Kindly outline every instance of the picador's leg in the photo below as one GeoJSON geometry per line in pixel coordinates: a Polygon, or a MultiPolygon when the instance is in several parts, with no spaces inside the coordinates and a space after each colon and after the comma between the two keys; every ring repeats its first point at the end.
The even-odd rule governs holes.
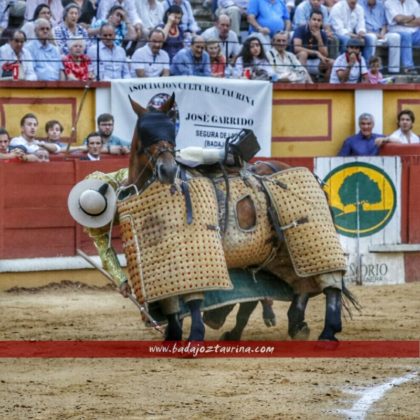
{"type": "Polygon", "coordinates": [[[310,330],[305,320],[305,312],[309,297],[309,294],[305,293],[295,294],[292,301],[287,314],[288,316],[288,334],[292,339],[305,340],[309,337],[310,330]]]}
{"type": "Polygon", "coordinates": [[[228,340],[226,341],[235,340],[240,340],[244,329],[247,324],[249,320],[250,316],[256,307],[259,301],[253,301],[251,302],[244,302],[240,303],[240,306],[236,318],[236,324],[234,328],[229,332],[224,333],[221,338],[221,340],[228,340]]]}
{"type": "Polygon", "coordinates": [[[276,324],[276,316],[273,310],[273,299],[272,299],[267,298],[260,301],[262,305],[263,309],[263,318],[264,322],[267,327],[275,326],[276,324]]]}
{"type": "Polygon", "coordinates": [[[166,317],[168,322],[165,332],[165,341],[178,341],[182,340],[182,325],[179,318],[179,304],[178,297],[170,297],[160,301],[160,305],[163,313],[166,317]]]}
{"type": "Polygon", "coordinates": [[[208,326],[213,329],[219,329],[223,326],[225,322],[227,317],[233,309],[235,305],[234,304],[228,305],[215,309],[204,312],[203,317],[204,323],[208,326]]]}
{"type": "Polygon", "coordinates": [[[184,296],[184,300],[190,311],[191,317],[191,327],[190,334],[187,341],[203,341],[205,334],[205,328],[202,317],[201,312],[201,305],[204,298],[203,293],[192,293],[184,296]]]}
{"type": "Polygon", "coordinates": [[[319,340],[339,341],[335,338],[335,333],[341,332],[342,328],[341,319],[341,310],[342,306],[341,299],[341,290],[333,287],[329,287],[323,290],[326,297],[326,304],[325,323],[324,328],[319,338],[319,340]]]}

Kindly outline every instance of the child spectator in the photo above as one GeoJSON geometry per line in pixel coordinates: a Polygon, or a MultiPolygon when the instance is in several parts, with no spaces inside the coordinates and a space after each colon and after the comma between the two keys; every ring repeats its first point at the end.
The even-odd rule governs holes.
{"type": "Polygon", "coordinates": [[[381,83],[382,79],[383,81],[383,76],[381,72],[380,71],[381,66],[382,68],[382,63],[380,57],[374,56],[373,56],[369,59],[368,80],[370,84],[376,84],[381,83]]]}
{"type": "Polygon", "coordinates": [[[89,67],[91,63],[90,57],[83,53],[86,48],[86,43],[84,39],[80,37],[74,37],[69,39],[67,43],[69,48],[69,53],[62,58],[64,69],[64,73],[67,80],[75,80],[82,81],[93,80],[95,77],[93,73],[89,71],[89,67]]]}
{"type": "Polygon", "coordinates": [[[61,136],[64,130],[64,129],[62,125],[59,121],[55,120],[50,120],[46,123],[45,127],[45,131],[47,135],[46,142],[54,144],[59,146],[62,152],[66,147],[61,141],[61,136]]]}
{"type": "Polygon", "coordinates": [[[222,53],[220,45],[218,39],[210,38],[206,43],[206,49],[210,57],[211,69],[211,77],[224,77],[226,68],[226,59],[222,53]]]}
{"type": "Polygon", "coordinates": [[[36,156],[37,160],[37,162],[48,162],[50,161],[49,156],[49,152],[45,149],[40,149],[36,151],[34,155],[36,156]]]}

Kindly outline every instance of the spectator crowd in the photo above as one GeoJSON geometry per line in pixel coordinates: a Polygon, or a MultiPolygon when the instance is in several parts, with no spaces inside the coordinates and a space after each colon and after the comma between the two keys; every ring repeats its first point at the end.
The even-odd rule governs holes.
{"type": "Polygon", "coordinates": [[[420,47],[420,6],[418,0],[207,0],[206,4],[211,5],[215,20],[213,26],[202,31],[195,18],[190,0],[0,0],[0,28],[2,45],[0,49],[1,80],[55,81],[66,80],[103,80],[180,75],[244,78],[297,83],[311,83],[321,81],[333,83],[387,83],[397,74],[416,75],[420,67],[415,61],[415,49],[420,47]],[[377,47],[388,48],[387,68],[383,67],[381,59],[376,55],[377,47]],[[246,23],[248,31],[240,31],[246,23]]]}

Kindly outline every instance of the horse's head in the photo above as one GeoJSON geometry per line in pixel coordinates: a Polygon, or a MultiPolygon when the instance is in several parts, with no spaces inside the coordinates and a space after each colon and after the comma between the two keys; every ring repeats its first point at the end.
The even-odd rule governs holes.
{"type": "Polygon", "coordinates": [[[178,167],[175,157],[175,123],[168,115],[174,104],[175,98],[174,93],[158,110],[151,107],[147,109],[144,108],[129,97],[133,109],[138,117],[132,143],[129,173],[129,181],[140,187],[154,174],[160,182],[168,184],[173,184],[177,173],[178,167]]]}

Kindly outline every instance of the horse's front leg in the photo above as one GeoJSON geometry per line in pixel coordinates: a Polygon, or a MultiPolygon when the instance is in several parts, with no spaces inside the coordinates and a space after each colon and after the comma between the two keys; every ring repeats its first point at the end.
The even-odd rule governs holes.
{"type": "Polygon", "coordinates": [[[160,306],[163,313],[166,317],[168,323],[165,332],[165,341],[178,341],[182,340],[182,325],[179,318],[179,312],[180,310],[178,297],[170,297],[160,301],[160,306]]]}
{"type": "Polygon", "coordinates": [[[288,318],[288,334],[292,339],[305,340],[309,337],[310,330],[305,320],[305,312],[309,297],[309,293],[302,293],[300,294],[294,294],[292,302],[290,306],[287,314],[288,318]]]}
{"type": "Polygon", "coordinates": [[[342,328],[341,317],[342,302],[341,301],[341,290],[337,288],[332,287],[328,287],[323,291],[326,297],[326,304],[325,321],[324,328],[320,336],[319,335],[319,340],[338,341],[334,334],[341,332],[342,328]]]}
{"type": "Polygon", "coordinates": [[[244,302],[240,303],[240,306],[236,318],[236,324],[233,329],[229,332],[224,333],[221,338],[221,340],[225,340],[229,341],[236,340],[240,340],[244,329],[247,324],[252,313],[256,307],[259,301],[253,301],[251,302],[244,302]]]}

